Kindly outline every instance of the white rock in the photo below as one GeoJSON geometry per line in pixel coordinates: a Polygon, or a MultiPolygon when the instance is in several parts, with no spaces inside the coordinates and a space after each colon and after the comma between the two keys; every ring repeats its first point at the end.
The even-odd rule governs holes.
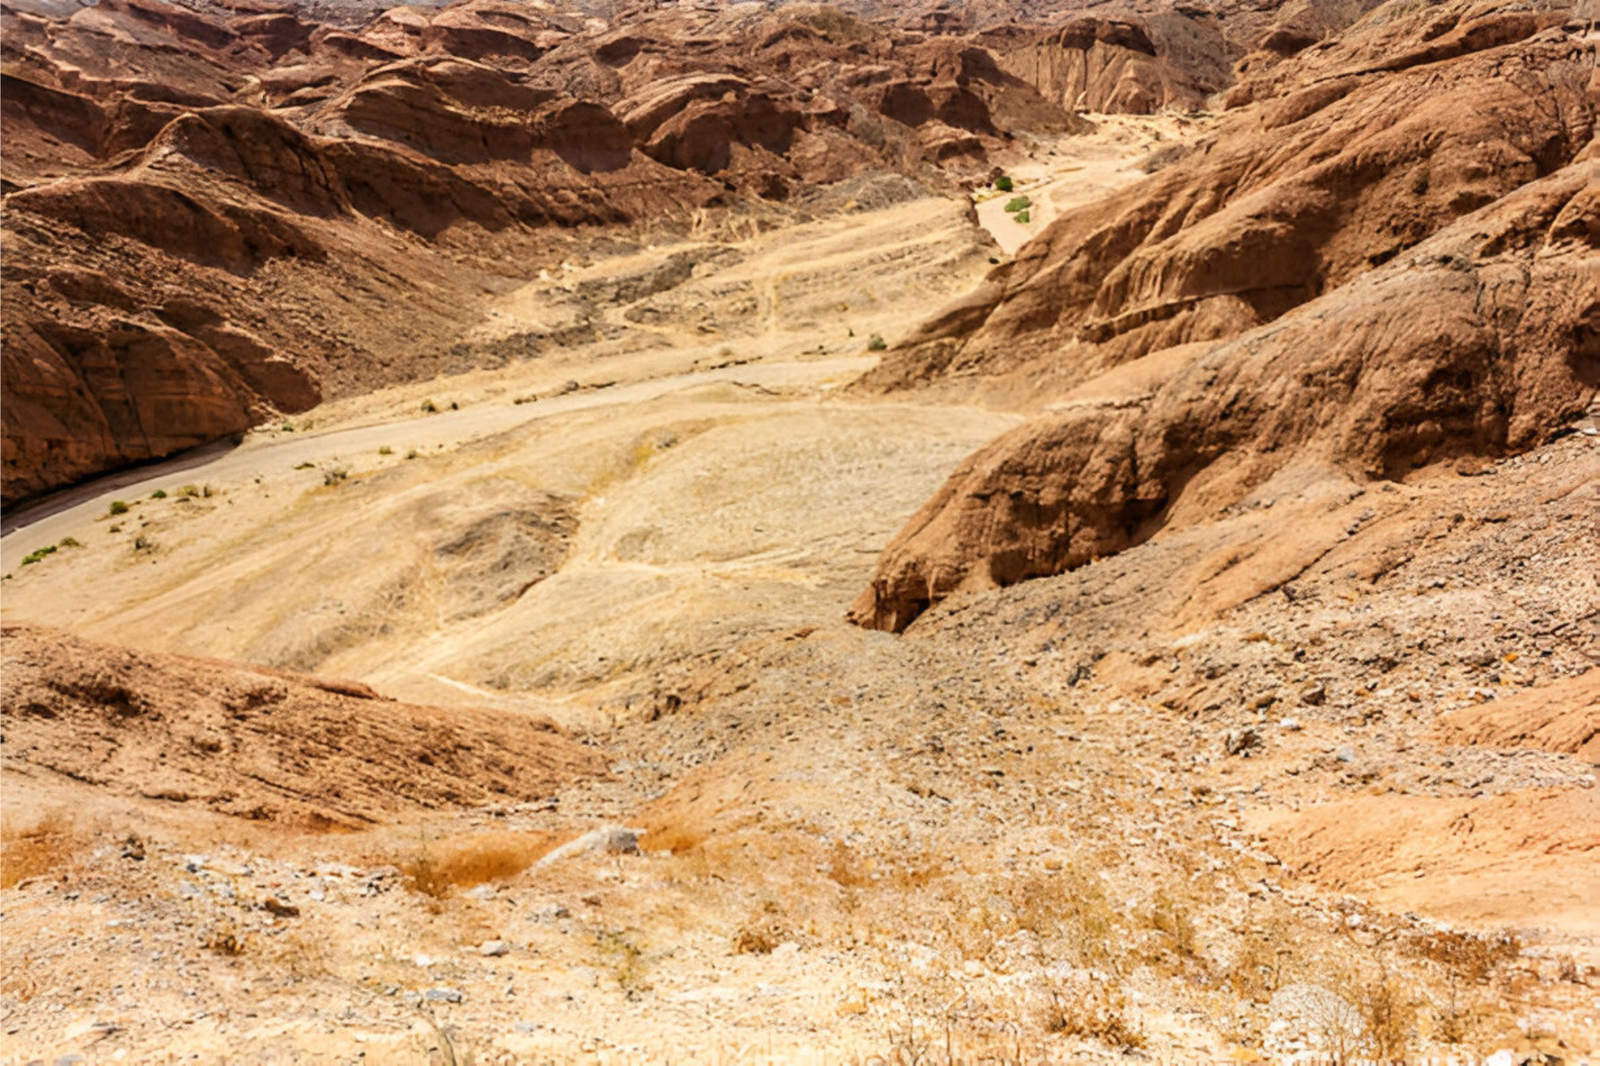
{"type": "Polygon", "coordinates": [[[538,866],[543,866],[581,855],[597,853],[626,854],[639,854],[638,840],[641,830],[617,826],[607,826],[587,833],[555,849],[539,860],[538,866]]]}

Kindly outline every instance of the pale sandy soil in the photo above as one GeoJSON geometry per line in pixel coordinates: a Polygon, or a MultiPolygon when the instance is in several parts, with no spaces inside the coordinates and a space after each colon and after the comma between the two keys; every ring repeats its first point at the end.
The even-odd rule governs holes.
{"type": "Polygon", "coordinates": [[[1022,245],[1040,233],[1061,213],[1101,198],[1147,176],[1146,161],[1150,153],[1159,149],[1177,149],[1193,140],[1205,129],[1203,122],[1176,115],[1141,116],[1088,114],[1083,116],[1098,127],[1094,135],[1048,148],[1007,169],[1015,188],[1006,194],[989,187],[974,194],[979,220],[1007,255],[1014,254],[1022,245]],[[1017,196],[1029,199],[1029,222],[1021,223],[1005,207],[1017,196]]]}

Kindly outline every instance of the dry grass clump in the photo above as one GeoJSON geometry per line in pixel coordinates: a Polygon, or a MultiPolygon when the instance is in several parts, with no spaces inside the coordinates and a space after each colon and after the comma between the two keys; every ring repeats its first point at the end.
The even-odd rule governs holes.
{"type": "Polygon", "coordinates": [[[1157,891],[1152,906],[1149,919],[1150,926],[1167,940],[1171,950],[1181,959],[1198,960],[1200,956],[1198,936],[1190,908],[1167,890],[1157,891]]]}
{"type": "Polygon", "coordinates": [[[1522,942],[1515,934],[1508,932],[1481,935],[1467,932],[1441,930],[1415,935],[1405,943],[1412,954],[1439,964],[1452,974],[1472,984],[1485,984],[1499,967],[1519,957],[1523,948],[1522,942]]]}
{"type": "Polygon", "coordinates": [[[749,924],[742,927],[736,934],[733,941],[733,950],[735,954],[748,954],[763,955],[772,953],[784,939],[784,931],[776,923],[768,921],[749,924]]]}
{"type": "Polygon", "coordinates": [[[781,919],[780,908],[775,901],[767,900],[762,903],[760,913],[744,924],[734,936],[733,947],[735,954],[770,954],[781,944],[792,938],[792,934],[781,919]]]}
{"type": "Polygon", "coordinates": [[[1100,878],[1081,862],[1074,862],[1055,872],[1033,873],[1010,882],[1006,896],[1015,916],[1018,928],[1035,934],[1042,952],[1049,957],[1067,959],[1076,965],[1106,969],[1121,975],[1126,969],[1117,929],[1119,913],[1100,878]]]}
{"type": "Polygon", "coordinates": [[[27,879],[64,873],[76,866],[80,856],[90,843],[91,835],[78,827],[63,813],[53,812],[24,827],[8,827],[0,837],[0,889],[10,888],[27,879]]]}
{"type": "Polygon", "coordinates": [[[1128,1018],[1125,998],[1119,989],[1096,982],[1087,989],[1064,989],[1057,985],[1049,987],[1049,1001],[1043,1021],[1045,1029],[1050,1033],[1097,1041],[1109,1047],[1126,1052],[1146,1047],[1147,1039],[1142,1029],[1128,1018]]]}
{"type": "Polygon", "coordinates": [[[849,889],[876,887],[888,890],[909,891],[923,889],[947,874],[941,863],[924,855],[910,855],[894,861],[863,852],[840,841],[835,841],[824,856],[825,876],[839,886],[849,889]]]}
{"type": "Polygon", "coordinates": [[[683,854],[701,847],[708,838],[709,834],[699,827],[677,824],[649,828],[640,843],[641,850],[648,852],[668,851],[675,855],[683,854]]]}
{"type": "Polygon", "coordinates": [[[595,934],[595,945],[603,959],[609,964],[609,968],[618,986],[630,1000],[636,1000],[651,987],[647,973],[649,961],[646,957],[643,949],[623,930],[601,930],[595,934]]]}
{"type": "Polygon", "coordinates": [[[1230,960],[1222,968],[1222,979],[1235,996],[1262,1004],[1267,1003],[1282,984],[1284,967],[1292,955],[1293,935],[1280,927],[1270,924],[1245,930],[1241,935],[1238,948],[1230,960]]]}
{"type": "Polygon", "coordinates": [[[480,833],[423,845],[395,861],[407,885],[415,891],[436,900],[448,898],[458,890],[493,881],[505,880],[524,871],[552,848],[555,842],[549,833],[480,833]]]}

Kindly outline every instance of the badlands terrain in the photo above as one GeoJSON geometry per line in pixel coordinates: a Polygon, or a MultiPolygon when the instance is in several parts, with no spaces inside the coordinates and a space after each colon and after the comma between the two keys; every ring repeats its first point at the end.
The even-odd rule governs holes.
{"type": "Polygon", "coordinates": [[[1600,160],[1594,12],[1544,0],[1164,4],[1158,0],[663,6],[462,0],[439,7],[265,0],[3,0],[4,531],[0,538],[0,1062],[1494,1062],[1591,1062],[1600,1046],[1600,160]]]}

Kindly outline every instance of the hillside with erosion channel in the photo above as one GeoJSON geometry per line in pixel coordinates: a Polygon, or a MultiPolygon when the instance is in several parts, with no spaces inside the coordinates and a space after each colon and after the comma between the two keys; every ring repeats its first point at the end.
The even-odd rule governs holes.
{"type": "Polygon", "coordinates": [[[842,4],[458,0],[390,8],[367,0],[0,0],[3,498],[0,579],[0,1062],[605,1063],[1570,1063],[1600,1053],[1600,164],[1596,10],[1557,1],[844,0],[842,4]]]}

